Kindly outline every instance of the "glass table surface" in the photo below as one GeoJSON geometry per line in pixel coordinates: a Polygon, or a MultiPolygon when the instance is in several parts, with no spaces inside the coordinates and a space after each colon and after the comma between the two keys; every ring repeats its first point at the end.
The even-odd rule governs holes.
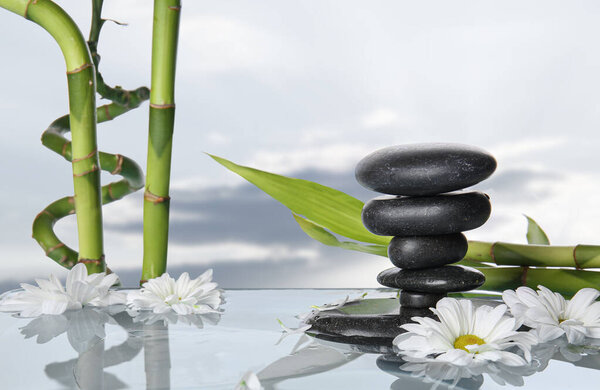
{"type": "MultiPolygon", "coordinates": [[[[89,309],[33,319],[17,318],[9,314],[0,313],[0,341],[2,353],[0,360],[0,388],[16,389],[234,389],[246,372],[254,372],[265,389],[452,389],[452,382],[438,382],[417,377],[400,369],[401,362],[382,364],[383,355],[363,352],[358,347],[319,340],[300,333],[283,336],[282,328],[278,321],[294,329],[301,323],[297,316],[310,311],[312,306],[340,300],[347,295],[359,296],[365,292],[375,295],[383,290],[343,290],[290,289],[286,290],[226,290],[222,315],[171,319],[146,318],[146,322],[133,320],[125,310],[109,312],[89,309]]],[[[459,381],[454,388],[477,389],[571,389],[576,381],[578,389],[596,388],[600,382],[600,358],[597,347],[575,348],[555,343],[541,347],[536,354],[541,362],[535,369],[519,372],[501,373],[495,379],[485,374],[459,381]]]]}

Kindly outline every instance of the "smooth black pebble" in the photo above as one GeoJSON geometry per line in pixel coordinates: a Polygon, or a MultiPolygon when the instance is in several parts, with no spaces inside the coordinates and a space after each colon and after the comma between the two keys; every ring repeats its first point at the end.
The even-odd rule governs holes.
{"type": "Polygon", "coordinates": [[[424,236],[398,236],[393,238],[388,247],[388,256],[393,264],[398,267],[408,269],[430,268],[453,263],[462,260],[468,250],[468,245],[466,237],[460,233],[455,234],[424,236]]]}
{"type": "Polygon", "coordinates": [[[400,304],[402,308],[426,308],[435,307],[437,302],[448,295],[444,293],[433,294],[435,293],[428,293],[408,291],[404,290],[400,292],[400,304]]]}
{"type": "Polygon", "coordinates": [[[438,235],[456,233],[474,229],[484,224],[490,216],[491,206],[488,195],[474,191],[422,197],[400,197],[386,196],[375,198],[366,203],[362,211],[362,220],[365,227],[374,234],[388,236],[438,235]]]}
{"type": "Polygon", "coordinates": [[[426,143],[424,144],[410,144],[387,147],[376,151],[368,155],[359,162],[355,171],[356,179],[362,186],[377,192],[396,195],[418,196],[431,195],[453,191],[471,186],[478,183],[487,178],[495,171],[497,164],[493,156],[484,150],[476,147],[460,144],[426,143]]]}
{"type": "Polygon", "coordinates": [[[377,281],[384,286],[394,288],[416,292],[431,293],[442,293],[468,291],[480,287],[485,281],[485,276],[481,272],[471,268],[458,265],[448,265],[440,267],[425,269],[406,270],[397,268],[393,268],[382,271],[377,277],[377,281]]]}

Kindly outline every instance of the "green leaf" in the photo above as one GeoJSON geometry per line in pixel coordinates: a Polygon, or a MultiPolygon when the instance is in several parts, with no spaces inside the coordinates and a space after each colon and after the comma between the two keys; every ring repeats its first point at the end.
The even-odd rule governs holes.
{"type": "Polygon", "coordinates": [[[361,214],[363,202],[340,191],[310,181],[287,177],[239,165],[220,157],[208,155],[222,165],[250,182],[286,206],[294,213],[302,216],[318,225],[326,228],[335,233],[353,240],[387,246],[392,237],[378,236],[371,233],[362,225],[361,214]]]}
{"type": "Polygon", "coordinates": [[[524,215],[527,219],[528,223],[528,228],[526,236],[527,238],[528,244],[535,245],[550,245],[549,239],[546,234],[542,229],[537,223],[537,222],[528,216],[524,215]]]}
{"type": "Polygon", "coordinates": [[[387,257],[387,245],[370,245],[353,242],[341,242],[332,234],[322,227],[296,214],[293,214],[294,218],[301,228],[308,236],[321,243],[330,246],[339,247],[345,249],[357,251],[387,257]]]}
{"type": "Polygon", "coordinates": [[[377,298],[373,299],[365,299],[355,303],[349,304],[338,310],[346,314],[361,315],[384,314],[397,314],[399,309],[399,303],[398,299],[390,298],[377,298]]]}

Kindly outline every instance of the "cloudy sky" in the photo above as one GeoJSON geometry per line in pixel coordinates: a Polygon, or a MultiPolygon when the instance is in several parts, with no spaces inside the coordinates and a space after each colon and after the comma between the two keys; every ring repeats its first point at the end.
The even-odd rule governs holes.
{"type": "MultiPolygon", "coordinates": [[[[182,14],[177,81],[177,110],[172,179],[170,269],[174,274],[189,268],[194,274],[212,266],[216,280],[226,287],[374,287],[376,274],[390,265],[385,259],[321,246],[303,235],[286,209],[205,156],[206,151],[246,165],[319,182],[349,193],[365,201],[376,195],[360,188],[353,178],[354,165],[365,155],[383,146],[416,142],[460,142],[484,147],[496,156],[499,168],[493,177],[477,186],[491,195],[494,211],[487,225],[467,234],[470,239],[523,242],[526,225],[522,214],[530,215],[544,227],[554,244],[598,243],[600,214],[599,191],[600,57],[600,4],[593,1],[310,1],[259,1],[184,2],[182,14]]],[[[0,280],[6,288],[26,279],[62,272],[29,237],[33,217],[50,202],[73,191],[69,164],[42,146],[38,138],[50,122],[68,111],[63,58],[47,32],[20,17],[0,10],[0,118],[1,236],[0,280]]],[[[129,24],[125,28],[108,22],[100,39],[101,69],[107,82],[131,88],[149,84],[152,9],[147,0],[106,1],[104,16],[129,24]]],[[[104,208],[107,262],[133,286],[141,268],[141,193],[104,208]]],[[[98,127],[100,150],[128,155],[145,167],[147,104],[134,112],[98,127]]],[[[90,5],[80,0],[59,1],[88,35],[90,5]]],[[[76,247],[74,218],[57,223],[57,233],[68,243],[76,247]]]]}

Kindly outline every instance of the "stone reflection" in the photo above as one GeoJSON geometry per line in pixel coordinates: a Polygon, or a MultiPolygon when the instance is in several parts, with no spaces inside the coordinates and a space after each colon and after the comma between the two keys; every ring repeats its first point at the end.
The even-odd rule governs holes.
{"type": "Polygon", "coordinates": [[[146,376],[146,389],[151,390],[170,390],[170,375],[169,324],[181,323],[202,328],[205,323],[217,324],[221,315],[216,313],[180,316],[174,313],[169,313],[157,315],[150,312],[127,312],[124,306],[112,306],[107,308],[84,307],[82,310],[66,312],[60,315],[43,315],[32,320],[20,330],[26,339],[35,338],[37,343],[44,344],[65,333],[70,345],[78,354],[77,358],[48,364],[45,369],[46,376],[69,389],[102,390],[106,389],[115,390],[129,388],[128,384],[111,373],[105,372],[105,368],[118,365],[133,360],[144,348],[144,364],[146,376]],[[127,333],[127,339],[118,345],[105,350],[106,324],[121,326],[127,333]]]}
{"type": "Polygon", "coordinates": [[[275,361],[267,366],[256,374],[265,390],[275,390],[278,383],[288,379],[309,376],[333,370],[354,360],[363,355],[363,352],[345,351],[341,351],[332,346],[318,342],[313,338],[303,334],[299,339],[289,355],[275,361]]]}

